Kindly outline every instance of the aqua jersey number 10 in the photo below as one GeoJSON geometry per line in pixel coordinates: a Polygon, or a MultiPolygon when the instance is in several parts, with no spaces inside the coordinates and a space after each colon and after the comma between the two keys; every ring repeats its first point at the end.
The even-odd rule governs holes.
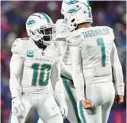
{"type": "Polygon", "coordinates": [[[51,65],[47,64],[42,64],[44,65],[40,64],[35,63],[35,64],[32,65],[33,70],[33,74],[32,85],[36,86],[37,84],[37,83],[41,86],[46,86],[48,83],[50,73],[51,67],[51,65]]]}

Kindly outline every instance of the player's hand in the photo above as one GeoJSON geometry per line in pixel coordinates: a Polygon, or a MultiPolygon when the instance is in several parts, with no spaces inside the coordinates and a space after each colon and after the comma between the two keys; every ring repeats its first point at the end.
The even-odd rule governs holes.
{"type": "Polygon", "coordinates": [[[115,104],[120,104],[124,102],[124,96],[120,95],[116,95],[115,100],[115,104]]]}
{"type": "Polygon", "coordinates": [[[86,109],[91,109],[95,107],[93,103],[92,102],[92,101],[85,99],[86,100],[82,100],[82,104],[85,110],[86,109]]]}
{"type": "Polygon", "coordinates": [[[65,119],[67,117],[68,113],[68,109],[67,105],[62,106],[60,107],[60,111],[62,115],[63,119],[65,119]]]}
{"type": "Polygon", "coordinates": [[[65,36],[65,34],[69,32],[67,24],[65,24],[63,19],[58,19],[55,24],[56,38],[59,38],[65,36]]]}
{"type": "Polygon", "coordinates": [[[23,113],[25,109],[19,97],[14,97],[12,100],[12,111],[15,115],[19,116],[23,114],[21,113],[23,113]]]}

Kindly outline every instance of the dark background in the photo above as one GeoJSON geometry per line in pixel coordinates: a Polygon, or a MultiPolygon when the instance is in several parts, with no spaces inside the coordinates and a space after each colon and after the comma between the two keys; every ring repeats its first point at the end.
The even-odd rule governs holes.
{"type": "MultiPolygon", "coordinates": [[[[32,13],[37,12],[44,12],[50,16],[53,20],[55,24],[57,19],[63,17],[60,13],[61,5],[61,1],[2,1],[1,4],[1,98],[0,102],[1,106],[1,122],[4,123],[8,123],[9,116],[11,107],[11,101],[10,92],[8,87],[9,79],[9,63],[11,55],[12,55],[10,50],[13,42],[17,37],[21,38],[26,36],[25,25],[26,20],[32,13]]],[[[114,29],[115,37],[116,37],[115,42],[117,46],[120,61],[122,65],[124,76],[124,81],[126,85],[126,1],[90,1],[90,4],[92,8],[93,17],[93,21],[94,21],[93,25],[106,25],[111,27],[114,29]]],[[[112,109],[108,123],[125,123],[125,119],[126,119],[125,115],[126,107],[126,102],[124,101],[125,102],[120,105],[114,105],[112,109]]],[[[31,114],[33,115],[29,118],[28,123],[36,123],[37,118],[38,118],[37,114],[31,114]]]]}

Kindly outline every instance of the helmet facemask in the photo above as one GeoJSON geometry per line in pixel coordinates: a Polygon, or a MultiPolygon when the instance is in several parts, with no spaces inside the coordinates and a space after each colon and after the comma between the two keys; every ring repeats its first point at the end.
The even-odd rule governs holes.
{"type": "Polygon", "coordinates": [[[43,28],[45,27],[38,29],[37,29],[33,31],[30,30],[30,35],[31,33],[30,37],[36,42],[43,42],[47,44],[51,41],[52,41],[55,33],[53,25],[51,28],[51,26],[49,27],[43,28]]]}
{"type": "Polygon", "coordinates": [[[48,28],[42,28],[40,29],[40,33],[43,35],[42,40],[43,41],[48,43],[48,42],[53,40],[54,34],[55,34],[54,27],[50,27],[48,28]]]}

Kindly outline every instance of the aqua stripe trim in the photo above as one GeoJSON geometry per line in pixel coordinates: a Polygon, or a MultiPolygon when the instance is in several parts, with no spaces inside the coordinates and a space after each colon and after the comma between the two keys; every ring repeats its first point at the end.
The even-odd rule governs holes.
{"type": "Polygon", "coordinates": [[[64,86],[67,92],[73,106],[74,110],[77,120],[78,123],[81,123],[81,121],[78,115],[78,113],[77,104],[75,99],[72,93],[70,88],[69,87],[68,82],[67,84],[67,79],[66,79],[62,77],[64,86]]]}
{"type": "Polygon", "coordinates": [[[50,23],[50,20],[48,15],[44,13],[39,13],[42,14],[44,16],[48,23],[50,23]]]}
{"type": "Polygon", "coordinates": [[[92,17],[92,14],[90,10],[89,2],[87,1],[87,4],[83,3],[88,9],[89,13],[88,13],[89,15],[88,15],[90,19],[92,17]],[[88,4],[88,5],[87,5],[88,4]]]}
{"type": "Polygon", "coordinates": [[[88,0],[87,1],[88,6],[90,6],[90,4],[88,0]]]}
{"type": "Polygon", "coordinates": [[[42,19],[41,16],[37,15],[36,15],[35,14],[31,16],[35,16],[40,17],[38,18],[42,19]]]}
{"type": "Polygon", "coordinates": [[[83,123],[86,123],[86,121],[83,111],[82,101],[79,102],[80,113],[83,123]]]}
{"type": "Polygon", "coordinates": [[[79,1],[75,0],[71,0],[68,2],[65,1],[65,3],[69,5],[74,4],[79,1]]]}

